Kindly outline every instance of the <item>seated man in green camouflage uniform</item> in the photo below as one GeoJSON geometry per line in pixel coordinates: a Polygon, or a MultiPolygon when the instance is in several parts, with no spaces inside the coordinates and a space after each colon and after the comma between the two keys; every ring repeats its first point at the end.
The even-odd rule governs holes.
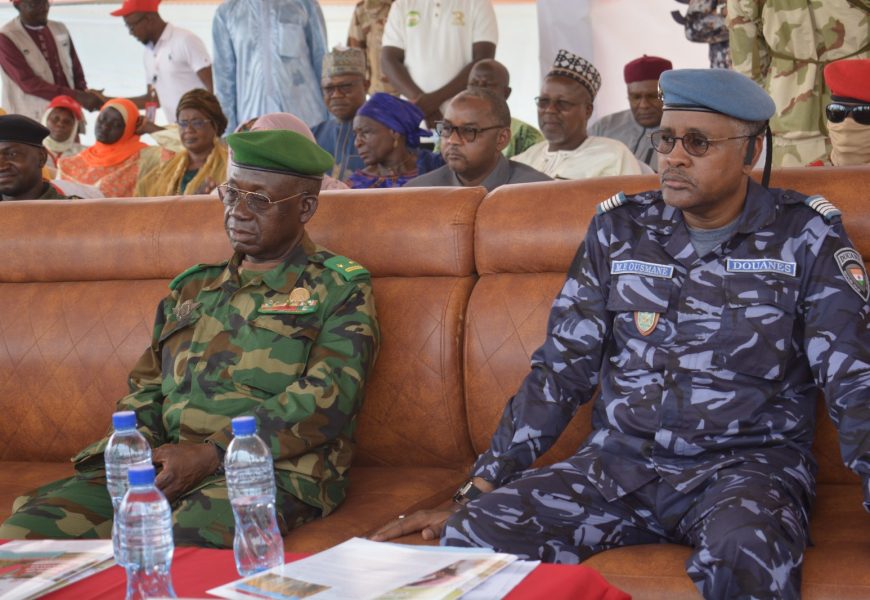
{"type": "Polygon", "coordinates": [[[43,177],[43,169],[47,160],[47,152],[42,142],[49,134],[49,130],[39,123],[23,115],[12,114],[0,116],[0,201],[32,200],[37,199],[67,199],[63,192],[43,177]]]}
{"type": "MultiPolygon", "coordinates": [[[[275,462],[277,491],[276,506],[282,534],[305,522],[330,513],[343,500],[354,446],[353,434],[368,375],[376,358],[379,336],[369,275],[361,265],[313,244],[305,233],[305,225],[316,211],[322,174],[331,167],[332,157],[301,135],[286,131],[261,131],[229,135],[228,143],[233,151],[227,182],[219,187],[227,233],[235,253],[227,263],[192,267],[174,279],[157,312],[151,343],[130,374],[131,393],[119,401],[118,410],[135,410],[140,430],[153,447],[153,460],[160,470],[156,481],[173,506],[175,544],[233,547],[233,518],[221,469],[223,455],[231,438],[231,418],[250,413],[257,418],[259,434],[271,448],[275,462]]],[[[107,538],[111,535],[112,507],[106,487],[102,453],[108,439],[102,439],[75,456],[76,476],[51,483],[16,501],[13,514],[0,528],[0,538],[107,538]]]]}

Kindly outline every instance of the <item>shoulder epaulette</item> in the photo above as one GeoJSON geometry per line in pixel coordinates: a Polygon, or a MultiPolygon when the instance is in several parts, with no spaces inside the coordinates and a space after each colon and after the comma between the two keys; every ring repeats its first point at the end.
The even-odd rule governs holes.
{"type": "Polygon", "coordinates": [[[346,281],[352,281],[370,276],[369,271],[364,267],[355,261],[339,254],[325,260],[322,264],[327,268],[336,272],[346,281]]]}
{"type": "Polygon", "coordinates": [[[628,199],[623,192],[619,192],[596,206],[596,214],[602,214],[627,203],[628,199]]]}
{"type": "Polygon", "coordinates": [[[189,275],[209,268],[218,267],[223,268],[229,261],[225,261],[224,263],[212,264],[201,263],[190,267],[183,271],[170,281],[169,286],[170,290],[176,290],[181,282],[189,275]]]}
{"type": "Polygon", "coordinates": [[[836,217],[841,217],[841,211],[829,201],[822,196],[818,195],[814,195],[808,197],[803,200],[804,204],[805,204],[820,214],[827,222],[831,222],[836,217]]]}

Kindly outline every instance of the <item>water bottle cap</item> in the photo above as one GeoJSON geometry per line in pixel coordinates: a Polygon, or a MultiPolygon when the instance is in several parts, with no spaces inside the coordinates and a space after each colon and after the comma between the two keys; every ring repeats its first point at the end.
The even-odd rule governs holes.
{"type": "Polygon", "coordinates": [[[130,486],[150,485],[154,483],[155,477],[155,471],[152,465],[146,466],[131,466],[128,471],[128,480],[130,486]]]}
{"type": "Polygon", "coordinates": [[[113,413],[112,420],[113,426],[115,431],[134,429],[136,428],[136,414],[132,411],[122,411],[113,413]]]}
{"type": "Polygon", "coordinates": [[[240,416],[232,419],[232,428],[234,436],[245,435],[250,435],[256,433],[256,419],[252,416],[240,416]]]}

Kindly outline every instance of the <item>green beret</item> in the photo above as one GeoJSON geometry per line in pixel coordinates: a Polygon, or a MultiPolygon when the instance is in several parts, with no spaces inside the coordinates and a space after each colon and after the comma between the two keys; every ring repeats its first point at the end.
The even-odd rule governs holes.
{"type": "Polygon", "coordinates": [[[301,134],[287,130],[260,130],[230,134],[227,138],[228,145],[232,151],[232,163],[241,167],[305,177],[320,177],[333,166],[334,160],[330,154],[301,134]]]}

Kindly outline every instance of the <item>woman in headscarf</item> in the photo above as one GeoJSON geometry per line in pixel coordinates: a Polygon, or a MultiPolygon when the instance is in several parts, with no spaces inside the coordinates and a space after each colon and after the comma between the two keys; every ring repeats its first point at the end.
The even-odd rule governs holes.
{"type": "Polygon", "coordinates": [[[96,144],[76,155],[61,158],[58,164],[58,178],[98,187],[106,198],[133,197],[138,178],[159,163],[162,149],[142,143],[135,132],[139,118],[138,109],[132,101],[122,98],[115,98],[105,103],[101,109],[95,124],[96,144]]]}
{"type": "MultiPolygon", "coordinates": [[[[269,130],[287,130],[292,131],[304,136],[316,144],[316,139],[308,126],[299,118],[289,113],[269,113],[242,125],[238,128],[246,131],[269,130]]],[[[342,189],[347,189],[347,185],[328,175],[324,175],[321,186],[321,190],[342,189]]]]}
{"type": "Polygon", "coordinates": [[[420,148],[420,136],[428,136],[432,133],[419,127],[424,115],[415,105],[386,93],[376,93],[357,111],[354,121],[355,145],[365,164],[365,168],[355,171],[348,180],[351,188],[372,188],[401,187],[411,179],[442,166],[444,162],[440,155],[420,148]]]}
{"type": "Polygon", "coordinates": [[[218,99],[210,92],[204,89],[192,89],[182,96],[176,110],[178,130],[183,149],[166,162],[156,167],[141,177],[136,189],[136,196],[159,196],[208,194],[225,178],[227,163],[227,150],[220,138],[227,126],[227,119],[221,109],[218,99]]]}
{"type": "Polygon", "coordinates": [[[79,143],[79,134],[83,132],[84,120],[82,106],[70,96],[60,95],[52,99],[43,115],[42,124],[49,129],[50,135],[44,139],[43,144],[47,151],[48,157],[45,167],[51,179],[56,175],[58,160],[62,157],[75,155],[86,149],[85,145],[79,143]]]}

